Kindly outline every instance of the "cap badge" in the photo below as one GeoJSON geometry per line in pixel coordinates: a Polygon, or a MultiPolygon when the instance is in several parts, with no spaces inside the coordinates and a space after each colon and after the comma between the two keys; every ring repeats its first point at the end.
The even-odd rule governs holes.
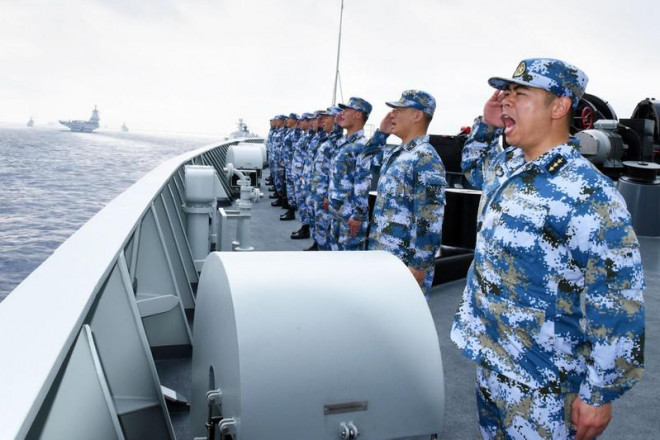
{"type": "Polygon", "coordinates": [[[513,77],[517,77],[522,76],[526,69],[526,65],[524,61],[521,61],[517,68],[516,69],[513,75],[513,77]]]}

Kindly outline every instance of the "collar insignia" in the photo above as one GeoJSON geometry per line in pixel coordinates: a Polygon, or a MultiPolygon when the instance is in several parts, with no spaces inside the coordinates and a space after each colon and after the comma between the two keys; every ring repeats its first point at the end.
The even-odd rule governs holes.
{"type": "Polygon", "coordinates": [[[565,158],[557,153],[546,166],[547,171],[551,174],[554,175],[567,163],[565,158]]]}

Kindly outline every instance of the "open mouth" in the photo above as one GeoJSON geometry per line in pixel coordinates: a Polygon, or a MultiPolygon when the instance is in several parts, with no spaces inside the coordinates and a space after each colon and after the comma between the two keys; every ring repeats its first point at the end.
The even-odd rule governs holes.
{"type": "Polygon", "coordinates": [[[504,135],[508,135],[514,130],[516,123],[514,119],[507,115],[502,115],[501,119],[503,123],[504,127],[504,135]]]}

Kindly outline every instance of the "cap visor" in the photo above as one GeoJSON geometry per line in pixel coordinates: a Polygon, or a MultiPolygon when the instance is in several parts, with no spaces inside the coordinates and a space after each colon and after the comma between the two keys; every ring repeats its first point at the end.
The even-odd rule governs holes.
{"type": "Polygon", "coordinates": [[[508,78],[498,77],[491,77],[488,81],[489,85],[494,88],[501,90],[508,90],[511,84],[516,84],[532,88],[539,88],[543,89],[543,87],[538,86],[522,80],[508,78]]]}
{"type": "Polygon", "coordinates": [[[406,104],[399,101],[394,101],[392,102],[386,102],[386,105],[393,108],[397,108],[410,107],[410,106],[406,104]]]}

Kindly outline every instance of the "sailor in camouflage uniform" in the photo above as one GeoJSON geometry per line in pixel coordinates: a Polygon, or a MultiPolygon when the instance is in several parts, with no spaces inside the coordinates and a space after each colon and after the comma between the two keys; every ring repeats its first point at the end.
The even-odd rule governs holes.
{"type": "Polygon", "coordinates": [[[368,193],[371,182],[371,174],[357,173],[357,160],[365,148],[367,141],[363,128],[372,110],[371,103],[359,97],[350,97],[348,104],[338,104],[342,111],[341,116],[338,120],[338,125],[346,130],[346,134],[337,142],[337,152],[332,159],[330,169],[328,196],[329,211],[331,216],[331,223],[329,237],[330,245],[333,250],[363,250],[365,245],[368,222],[363,212],[358,212],[358,208],[367,205],[368,193]]]}
{"type": "Polygon", "coordinates": [[[429,138],[426,133],[435,109],[435,100],[430,94],[417,90],[406,90],[398,101],[386,103],[394,109],[382,120],[380,131],[373,137],[384,145],[389,132],[402,139],[403,144],[385,149],[377,189],[378,193],[374,208],[372,223],[369,238],[369,250],[380,249],[393,253],[406,264],[426,295],[431,288],[434,272],[435,256],[440,247],[445,201],[444,192],[446,185],[444,165],[434,148],[429,143],[429,138]]]}
{"type": "Polygon", "coordinates": [[[274,118],[275,131],[269,142],[269,161],[270,175],[274,189],[274,194],[269,197],[278,199],[270,204],[274,206],[281,206],[281,199],[282,183],[280,179],[281,174],[279,168],[279,158],[281,142],[286,131],[285,122],[287,116],[279,115],[274,118]]]}
{"type": "MultiPolygon", "coordinates": [[[[270,119],[270,129],[265,143],[267,152],[267,160],[268,166],[272,173],[273,161],[273,143],[276,137],[278,132],[281,125],[280,121],[278,118],[282,115],[277,115],[270,119]]],[[[274,181],[272,175],[268,177],[266,183],[269,185],[274,185],[274,181]]]]}
{"type": "Polygon", "coordinates": [[[281,147],[280,159],[284,172],[285,199],[282,206],[287,209],[286,213],[280,216],[280,220],[286,221],[295,219],[296,203],[295,196],[295,192],[293,184],[293,178],[292,165],[295,147],[294,146],[302,134],[302,130],[299,127],[299,116],[295,113],[290,113],[286,122],[289,129],[282,142],[281,147]]]}
{"type": "MultiPolygon", "coordinates": [[[[303,204],[307,221],[307,228],[302,227],[295,237],[292,234],[291,238],[306,238],[313,237],[314,233],[314,209],[310,192],[312,187],[312,176],[314,161],[319,146],[325,139],[327,135],[319,123],[321,119],[322,110],[318,110],[313,113],[312,126],[311,130],[314,134],[307,145],[307,150],[303,162],[301,191],[304,202],[303,204]]],[[[304,250],[317,250],[316,241],[311,247],[304,250]]],[[[300,209],[300,204],[297,208],[300,209]]]]}
{"type": "Polygon", "coordinates": [[[312,121],[315,117],[314,114],[305,112],[301,116],[299,122],[299,127],[301,130],[301,135],[294,145],[294,150],[292,158],[291,172],[292,176],[295,203],[301,219],[301,228],[291,234],[291,239],[300,239],[309,238],[309,222],[305,202],[305,196],[303,192],[303,170],[307,153],[308,145],[315,133],[311,129],[312,121]]]}
{"type": "Polygon", "coordinates": [[[314,234],[314,239],[318,250],[331,250],[328,240],[331,219],[328,210],[327,201],[329,181],[330,165],[332,158],[336,152],[336,144],[343,134],[343,130],[335,123],[335,119],[342,110],[338,107],[333,106],[322,114],[322,121],[320,124],[328,134],[326,139],[319,147],[316,153],[313,165],[311,185],[311,195],[314,207],[314,223],[315,227],[314,234]]]}
{"type": "MultiPolygon", "coordinates": [[[[314,237],[315,225],[315,206],[313,194],[312,184],[314,169],[314,163],[318,149],[323,142],[327,139],[328,133],[324,130],[322,122],[325,111],[319,110],[314,113],[315,117],[312,122],[312,128],[315,133],[308,145],[303,168],[303,180],[302,191],[305,198],[305,207],[308,224],[308,236],[304,231],[300,231],[300,238],[314,237]]],[[[304,250],[311,251],[318,250],[318,245],[315,240],[312,245],[304,250]]]]}
{"type": "Polygon", "coordinates": [[[603,433],[611,417],[611,403],[640,380],[643,367],[644,316],[643,289],[645,285],[638,242],[624,201],[609,179],[580,154],[577,139],[569,135],[570,120],[587,83],[586,75],[575,67],[555,59],[530,59],[522,61],[511,78],[490,78],[490,85],[498,89],[485,105],[483,118],[478,118],[463,151],[463,169],[470,182],[483,191],[478,217],[478,234],[473,264],[469,271],[464,294],[450,336],[466,356],[477,362],[477,400],[480,430],[484,439],[591,439],[603,433]],[[497,142],[503,133],[509,146],[502,151],[497,142]]]}

